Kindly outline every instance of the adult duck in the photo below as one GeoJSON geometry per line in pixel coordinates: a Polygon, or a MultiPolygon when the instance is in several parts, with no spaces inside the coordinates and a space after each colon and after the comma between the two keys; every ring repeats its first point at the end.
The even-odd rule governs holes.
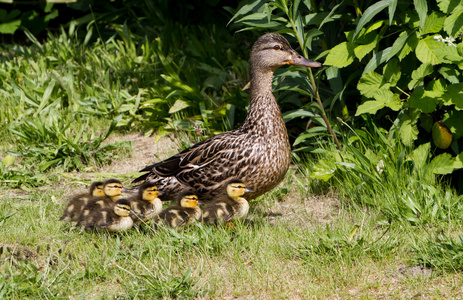
{"type": "Polygon", "coordinates": [[[192,188],[196,190],[200,198],[205,201],[212,200],[215,196],[225,192],[223,188],[228,180],[235,177],[240,179],[247,183],[247,187],[253,191],[246,194],[246,199],[251,200],[274,188],[284,177],[289,167],[291,159],[291,150],[286,127],[280,110],[272,91],[273,72],[279,67],[285,65],[293,65],[309,67],[320,67],[321,63],[312,61],[305,58],[292,49],[288,41],[280,34],[271,33],[261,36],[253,45],[250,56],[250,100],[247,116],[242,126],[234,130],[225,132],[200,142],[185,150],[163,161],[145,167],[140,172],[148,172],[133,181],[137,182],[150,179],[156,183],[166,200],[175,199],[184,188],[192,188]]]}

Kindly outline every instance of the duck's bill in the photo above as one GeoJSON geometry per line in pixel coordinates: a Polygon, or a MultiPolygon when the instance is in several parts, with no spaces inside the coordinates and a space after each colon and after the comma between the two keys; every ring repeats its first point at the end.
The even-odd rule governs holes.
{"type": "Polygon", "coordinates": [[[323,65],[319,62],[313,61],[304,57],[296,52],[294,52],[291,60],[288,61],[288,64],[300,66],[303,66],[313,68],[321,67],[323,65]]]}
{"type": "Polygon", "coordinates": [[[253,192],[253,190],[247,188],[246,187],[245,192],[253,192]]]}

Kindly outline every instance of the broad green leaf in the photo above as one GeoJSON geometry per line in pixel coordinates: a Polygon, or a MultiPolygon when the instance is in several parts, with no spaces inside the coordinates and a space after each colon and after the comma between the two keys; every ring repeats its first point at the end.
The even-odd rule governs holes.
{"type": "Polygon", "coordinates": [[[390,0],[389,3],[388,9],[389,19],[389,25],[392,25],[393,19],[397,5],[398,0],[390,0]]]}
{"type": "Polygon", "coordinates": [[[389,90],[385,89],[379,89],[379,90],[375,92],[374,97],[377,101],[385,103],[383,104],[395,111],[399,110],[402,108],[402,104],[400,100],[399,95],[393,93],[389,90]]]}
{"type": "Polygon", "coordinates": [[[428,141],[428,143],[420,145],[414,151],[413,149],[412,158],[415,164],[415,168],[419,170],[423,168],[427,163],[428,158],[430,154],[431,145],[428,141]]]}
{"type": "Polygon", "coordinates": [[[191,105],[187,102],[180,99],[179,98],[169,110],[169,114],[171,114],[177,112],[186,108],[190,106],[191,105]]]}
{"type": "Polygon", "coordinates": [[[454,11],[463,9],[463,2],[456,0],[437,0],[438,4],[438,6],[442,12],[447,13],[451,13],[454,11]]]}
{"type": "Polygon", "coordinates": [[[377,2],[366,9],[362,16],[361,17],[356,27],[356,29],[354,33],[353,40],[355,40],[358,34],[363,27],[365,27],[366,23],[367,23],[381,11],[385,8],[389,6],[390,3],[389,0],[384,0],[377,2]]]}
{"type": "Polygon", "coordinates": [[[420,32],[423,36],[424,35],[431,33],[437,33],[441,31],[444,25],[445,17],[446,16],[439,12],[432,12],[431,14],[427,16],[425,23],[420,32]]]}
{"type": "Polygon", "coordinates": [[[254,1],[252,2],[251,2],[242,6],[235,14],[230,20],[227,25],[228,25],[232,22],[237,18],[241,16],[246,15],[253,11],[255,11],[264,4],[260,1],[254,1]]]}
{"type": "Polygon", "coordinates": [[[443,124],[447,126],[450,130],[454,136],[452,137],[455,139],[459,138],[459,137],[463,136],[463,121],[462,123],[463,117],[463,111],[454,110],[450,110],[447,114],[445,119],[443,120],[443,124]]]}
{"type": "Polygon", "coordinates": [[[351,64],[354,60],[355,55],[354,50],[354,48],[352,44],[346,42],[342,42],[344,43],[339,44],[330,50],[330,51],[324,63],[324,65],[331,65],[336,67],[341,68],[345,67],[351,64]]]}
{"type": "Polygon", "coordinates": [[[450,67],[444,65],[440,68],[439,68],[438,72],[448,81],[451,83],[456,84],[460,83],[460,79],[461,72],[457,70],[454,66],[450,67]]]}
{"type": "Polygon", "coordinates": [[[405,146],[412,146],[418,135],[418,130],[416,125],[411,118],[407,115],[403,115],[400,119],[400,123],[401,123],[398,131],[401,139],[405,146]]]}
{"type": "Polygon", "coordinates": [[[4,166],[10,166],[14,164],[15,157],[11,155],[6,155],[6,156],[2,158],[1,162],[2,162],[4,166]]]}
{"type": "Polygon", "coordinates": [[[3,34],[14,34],[21,24],[21,20],[12,20],[14,21],[7,22],[0,24],[0,33],[3,34]]]}
{"type": "MultiPolygon", "coordinates": [[[[402,48],[398,53],[397,56],[399,59],[400,60],[404,59],[412,50],[415,51],[419,41],[418,34],[416,31],[411,31],[413,32],[410,32],[405,44],[402,48]]],[[[391,52],[392,54],[392,49],[391,52]]]]}
{"type": "Polygon", "coordinates": [[[416,50],[416,55],[419,60],[424,63],[428,63],[434,65],[442,63],[442,59],[438,56],[435,54],[436,50],[442,47],[446,47],[446,45],[445,45],[441,42],[436,41],[432,36],[429,36],[424,39],[419,41],[416,50]]]}
{"type": "Polygon", "coordinates": [[[374,114],[380,109],[384,108],[385,107],[385,103],[381,101],[369,100],[371,101],[367,101],[358,106],[355,116],[358,116],[365,113],[374,114]]]}
{"type": "Polygon", "coordinates": [[[399,36],[394,42],[391,48],[388,59],[389,60],[394,56],[401,51],[406,44],[406,42],[409,36],[408,32],[404,31],[399,36]]]}
{"type": "Polygon", "coordinates": [[[354,48],[354,52],[357,58],[360,60],[373,50],[379,42],[380,40],[380,36],[375,34],[375,38],[369,44],[359,45],[354,48]]]}
{"type": "Polygon", "coordinates": [[[418,84],[423,81],[424,78],[429,75],[432,74],[433,70],[433,66],[431,64],[425,63],[412,72],[412,80],[409,82],[408,87],[411,90],[415,88],[417,84],[418,84]]]}
{"type": "Polygon", "coordinates": [[[325,166],[322,167],[316,166],[315,165],[314,170],[310,175],[310,178],[315,179],[319,179],[324,181],[328,181],[334,174],[336,170],[336,168],[329,168],[325,166]]]}
{"type": "Polygon", "coordinates": [[[420,127],[424,129],[426,132],[431,133],[434,121],[431,115],[429,114],[424,113],[422,114],[421,114],[419,119],[420,125],[420,127]]]}
{"type": "Polygon", "coordinates": [[[444,153],[434,157],[434,158],[430,163],[428,167],[429,168],[428,170],[434,174],[442,174],[440,175],[448,174],[452,173],[454,169],[454,165],[455,159],[448,153],[444,153]]]}
{"type": "Polygon", "coordinates": [[[391,84],[385,83],[383,83],[383,76],[375,72],[368,72],[370,73],[363,74],[358,83],[357,87],[361,94],[368,98],[372,98],[375,92],[381,88],[384,89],[389,89],[390,85],[391,84]]]}
{"type": "Polygon", "coordinates": [[[443,46],[435,50],[434,53],[437,57],[441,58],[441,60],[445,63],[450,63],[459,64],[463,62],[463,57],[459,55],[458,51],[456,46],[452,45],[448,45],[442,42],[443,46]]]}
{"type": "Polygon", "coordinates": [[[463,110],[463,83],[458,83],[460,84],[452,84],[448,86],[446,91],[442,96],[443,102],[444,100],[445,105],[455,105],[455,108],[459,110],[463,110]]]}
{"type": "Polygon", "coordinates": [[[371,59],[364,69],[363,73],[367,73],[371,71],[373,71],[381,64],[389,59],[392,47],[389,47],[381,51],[376,52],[371,59]]]}
{"type": "Polygon", "coordinates": [[[384,66],[383,71],[383,73],[384,81],[389,83],[392,85],[390,86],[395,86],[401,77],[401,67],[397,58],[395,58],[391,60],[384,66]]]}
{"type": "Polygon", "coordinates": [[[423,29],[427,16],[428,9],[426,0],[414,0],[414,2],[415,10],[417,11],[420,21],[420,28],[423,29]]]}
{"type": "Polygon", "coordinates": [[[429,97],[426,92],[429,92],[422,89],[415,89],[413,93],[409,99],[409,103],[410,107],[419,109],[420,110],[425,113],[430,113],[434,112],[437,106],[437,99],[434,97],[429,97]]]}

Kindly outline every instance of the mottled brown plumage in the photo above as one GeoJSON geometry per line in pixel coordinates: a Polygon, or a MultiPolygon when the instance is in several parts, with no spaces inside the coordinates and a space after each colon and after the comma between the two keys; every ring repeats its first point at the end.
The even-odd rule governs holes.
{"type": "Polygon", "coordinates": [[[187,226],[195,221],[200,219],[201,214],[201,210],[198,206],[198,198],[193,191],[188,191],[181,192],[178,198],[178,204],[170,206],[161,212],[158,217],[157,223],[161,223],[165,225],[170,226],[174,228],[187,226]]]}
{"type": "Polygon", "coordinates": [[[272,80],[274,71],[279,67],[286,64],[310,67],[321,67],[320,63],[305,59],[292,49],[288,42],[282,35],[270,33],[262,36],[255,43],[250,54],[250,100],[247,117],[240,128],[223,133],[203,141],[161,162],[148,166],[140,171],[149,171],[134,181],[151,180],[155,181],[166,200],[173,199],[186,187],[194,188],[202,200],[207,201],[224,192],[222,186],[231,178],[236,177],[246,182],[248,187],[254,191],[244,195],[248,199],[253,199],[274,188],[284,177],[289,167],[291,151],[284,120],[275,98],[272,93],[272,80]]]}
{"type": "Polygon", "coordinates": [[[109,179],[104,183],[103,188],[104,196],[100,197],[93,198],[89,200],[82,210],[81,214],[79,215],[78,222],[79,223],[88,215],[92,212],[104,208],[108,208],[112,209],[114,202],[122,197],[122,191],[123,187],[121,182],[116,179],[109,179]]]}
{"type": "Polygon", "coordinates": [[[252,192],[251,190],[247,189],[245,184],[240,179],[230,179],[227,184],[227,194],[219,196],[219,197],[205,206],[202,211],[201,219],[206,224],[212,224],[230,221],[234,219],[241,219],[246,217],[249,209],[249,204],[247,200],[242,197],[246,192],[252,192]]]}
{"type": "Polygon", "coordinates": [[[131,211],[130,206],[130,202],[126,199],[120,199],[115,201],[112,207],[108,208],[104,208],[92,211],[88,215],[83,218],[81,218],[76,226],[82,228],[87,231],[95,231],[106,230],[110,232],[120,232],[125,231],[129,229],[133,226],[133,220],[129,215],[131,211]]]}
{"type": "Polygon", "coordinates": [[[93,182],[90,187],[89,193],[85,193],[77,195],[70,199],[60,219],[60,221],[70,222],[77,221],[84,208],[91,199],[98,197],[104,196],[103,187],[103,182],[93,182]]]}
{"type": "Polygon", "coordinates": [[[134,197],[129,199],[131,208],[137,215],[132,215],[132,220],[133,218],[135,224],[139,224],[155,218],[162,210],[162,201],[158,198],[159,192],[157,186],[151,182],[148,181],[141,185],[139,189],[138,195],[134,197]]]}

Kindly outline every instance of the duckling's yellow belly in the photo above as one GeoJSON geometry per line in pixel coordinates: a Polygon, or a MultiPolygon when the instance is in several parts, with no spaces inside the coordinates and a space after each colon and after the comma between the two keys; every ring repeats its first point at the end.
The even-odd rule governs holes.
{"type": "Polygon", "coordinates": [[[128,230],[133,226],[133,220],[129,217],[123,217],[119,219],[119,220],[108,227],[108,230],[112,232],[120,232],[128,230]]]}

